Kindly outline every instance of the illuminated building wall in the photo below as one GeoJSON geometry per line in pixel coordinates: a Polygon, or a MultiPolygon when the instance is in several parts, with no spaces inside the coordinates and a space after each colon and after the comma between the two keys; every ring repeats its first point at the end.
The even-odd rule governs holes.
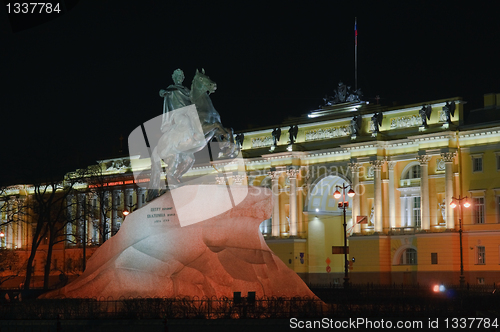
{"type": "MultiPolygon", "coordinates": [[[[232,172],[242,165],[230,166],[224,160],[194,167],[183,176],[188,180],[200,176],[212,175],[210,184],[227,184],[262,186],[273,191],[274,207],[271,218],[263,222],[260,229],[268,245],[283,261],[306,281],[312,283],[341,283],[344,275],[343,254],[333,253],[333,247],[343,247],[343,215],[333,194],[336,185],[351,183],[358,195],[348,199],[347,219],[349,258],[356,258],[348,274],[353,283],[428,283],[433,282],[458,283],[460,270],[459,211],[450,207],[451,198],[468,196],[472,207],[463,209],[463,256],[465,280],[471,284],[499,282],[500,262],[500,121],[484,123],[478,121],[483,111],[500,110],[500,95],[486,95],[484,109],[469,113],[468,121],[464,121],[464,103],[458,97],[398,107],[386,107],[357,102],[329,106],[299,118],[290,119],[279,126],[244,132],[242,149],[246,179],[241,179],[232,172]],[[424,126],[420,112],[424,104],[431,106],[430,118],[424,126]],[[456,103],[455,113],[448,119],[444,108],[448,100],[456,103]],[[289,143],[289,126],[298,126],[298,132],[294,144],[289,143]],[[352,124],[355,116],[361,117],[358,133],[354,131],[352,124]],[[275,146],[272,132],[281,127],[281,134],[275,146]],[[381,114],[382,123],[377,126],[373,121],[375,114],[381,114]],[[356,224],[357,217],[365,217],[363,223],[356,224]]],[[[107,191],[109,208],[105,215],[94,216],[109,227],[111,236],[123,221],[123,210],[140,208],[144,203],[145,191],[134,182],[130,163],[121,158],[101,162],[104,178],[100,189],[107,191]]],[[[87,215],[87,244],[100,243],[99,234],[93,228],[97,222],[87,215]]],[[[131,158],[132,164],[147,169],[149,164],[148,159],[131,158]]],[[[15,232],[6,229],[3,246],[16,237],[15,232]]],[[[85,196],[88,201],[95,199],[91,191],[85,196]]],[[[16,235],[26,243],[28,237],[16,235]]],[[[10,195],[1,204],[8,204],[10,195]]],[[[94,188],[88,184],[85,190],[94,188]]],[[[78,235],[77,228],[71,232],[78,235]]]]}

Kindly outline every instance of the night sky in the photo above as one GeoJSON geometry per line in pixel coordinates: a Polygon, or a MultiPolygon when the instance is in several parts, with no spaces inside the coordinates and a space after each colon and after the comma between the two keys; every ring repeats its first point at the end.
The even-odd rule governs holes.
{"type": "Polygon", "coordinates": [[[142,123],[162,113],[163,101],[158,92],[172,83],[171,74],[177,68],[183,69],[186,75],[185,86],[190,87],[195,70],[203,68],[219,87],[211,97],[224,125],[238,130],[279,124],[288,117],[297,116],[318,108],[326,94],[331,95],[340,80],[354,87],[354,17],[358,23],[358,85],[363,91],[365,100],[373,102],[378,94],[383,105],[404,104],[461,96],[468,102],[467,108],[480,108],[484,93],[500,92],[499,36],[500,22],[494,0],[489,7],[475,2],[459,7],[457,2],[408,2],[350,1],[351,5],[342,5],[337,1],[219,2],[124,0],[77,1],[67,1],[65,13],[57,18],[30,28],[24,28],[8,17],[5,4],[0,11],[0,104],[1,120],[0,185],[20,180],[33,169],[40,169],[51,160],[49,168],[61,172],[85,166],[98,159],[116,156],[122,135],[125,146],[129,133],[142,123]]]}

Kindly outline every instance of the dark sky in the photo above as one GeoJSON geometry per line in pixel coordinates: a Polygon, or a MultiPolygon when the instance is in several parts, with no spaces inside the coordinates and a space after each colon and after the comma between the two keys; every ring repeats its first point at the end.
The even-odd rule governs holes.
{"type": "Polygon", "coordinates": [[[474,108],[481,106],[483,93],[500,92],[499,36],[500,24],[493,0],[490,7],[473,2],[459,7],[457,2],[393,1],[350,1],[348,6],[336,1],[283,1],[253,2],[118,0],[80,1],[59,18],[19,32],[8,17],[4,5],[0,13],[0,100],[2,149],[0,163],[0,184],[22,178],[26,169],[38,168],[49,159],[69,171],[100,158],[113,157],[122,134],[124,145],[130,132],[142,123],[162,113],[162,101],[157,92],[172,83],[171,74],[177,68],[183,69],[186,76],[184,84],[189,87],[196,68],[203,69],[218,85],[218,90],[210,96],[225,125],[239,131],[252,126],[277,125],[290,116],[297,116],[317,108],[341,80],[348,85],[354,85],[354,16],[358,22],[358,84],[368,101],[379,95],[383,103],[391,105],[395,101],[401,104],[461,96],[474,108]]]}

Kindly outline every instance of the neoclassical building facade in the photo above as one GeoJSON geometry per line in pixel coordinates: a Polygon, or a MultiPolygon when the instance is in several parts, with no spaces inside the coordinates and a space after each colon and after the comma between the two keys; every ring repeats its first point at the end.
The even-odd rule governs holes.
{"type": "MultiPolygon", "coordinates": [[[[250,185],[268,188],[272,193],[274,205],[271,218],[262,222],[260,229],[269,247],[308,283],[342,284],[344,275],[344,211],[333,195],[338,186],[352,188],[355,192],[354,197],[346,197],[345,211],[350,281],[354,283],[435,283],[458,284],[463,266],[463,279],[470,284],[500,283],[500,121],[498,116],[487,122],[481,120],[500,109],[500,94],[484,95],[485,108],[464,112],[464,101],[458,97],[397,107],[385,107],[364,102],[349,102],[330,105],[275,126],[241,132],[236,135],[241,148],[240,158],[198,163],[182,179],[192,184],[199,183],[215,185],[250,185]],[[459,204],[454,210],[451,205],[452,201],[459,204]]],[[[150,167],[150,159],[141,155],[100,161],[104,182],[82,185],[80,196],[71,198],[86,200],[96,213],[83,215],[80,207],[72,212],[82,216],[85,222],[70,225],[71,243],[59,249],[78,247],[83,240],[88,245],[99,245],[102,236],[112,236],[126,220],[123,212],[140,208],[146,203],[147,171],[150,167]],[[99,190],[106,196],[106,200],[100,199],[99,190]],[[96,224],[107,230],[98,232],[96,224]]],[[[3,247],[21,250],[29,245],[29,228],[12,224],[0,226],[5,236],[0,240],[3,247]]],[[[29,195],[29,187],[17,186],[4,193],[2,204],[13,204],[29,195]]],[[[60,270],[67,269],[68,263],[58,259],[60,270]]],[[[5,211],[1,220],[8,220],[5,211]]]]}

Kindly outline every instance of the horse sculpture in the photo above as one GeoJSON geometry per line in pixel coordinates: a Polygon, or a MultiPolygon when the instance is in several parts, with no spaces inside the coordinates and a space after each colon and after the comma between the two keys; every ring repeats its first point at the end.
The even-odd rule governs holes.
{"type": "Polygon", "coordinates": [[[203,69],[200,73],[198,69],[192,82],[190,96],[191,103],[195,105],[196,111],[187,107],[173,111],[170,117],[170,125],[163,129],[163,133],[151,155],[151,177],[148,192],[148,202],[166,191],[167,187],[165,183],[161,181],[161,160],[167,163],[166,180],[170,189],[181,186],[181,178],[193,165],[195,161],[194,153],[201,150],[215,138],[219,143],[220,149],[219,158],[232,158],[238,155],[239,151],[238,145],[234,143],[232,129],[223,127],[220,120],[220,116],[213,106],[208,94],[215,92],[217,84],[209,79],[203,69]]]}

